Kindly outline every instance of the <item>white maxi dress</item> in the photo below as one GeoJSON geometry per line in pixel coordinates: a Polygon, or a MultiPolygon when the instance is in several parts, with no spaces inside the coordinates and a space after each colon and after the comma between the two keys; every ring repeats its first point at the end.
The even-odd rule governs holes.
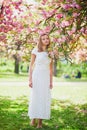
{"type": "Polygon", "coordinates": [[[30,118],[31,119],[37,118],[38,119],[50,119],[51,109],[50,111],[51,103],[51,97],[50,82],[50,70],[49,68],[51,60],[48,56],[48,53],[44,51],[45,52],[38,52],[37,48],[35,48],[31,51],[33,52],[31,53],[36,55],[35,63],[32,74],[32,88],[29,89],[31,89],[30,94],[30,100],[29,104],[28,115],[30,118]]]}

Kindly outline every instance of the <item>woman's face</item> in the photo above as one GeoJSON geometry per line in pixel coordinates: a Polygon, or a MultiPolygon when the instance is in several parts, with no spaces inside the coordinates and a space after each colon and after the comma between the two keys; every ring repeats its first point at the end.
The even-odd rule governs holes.
{"type": "Polygon", "coordinates": [[[50,41],[48,35],[43,35],[41,38],[42,44],[44,45],[48,45],[50,41]]]}

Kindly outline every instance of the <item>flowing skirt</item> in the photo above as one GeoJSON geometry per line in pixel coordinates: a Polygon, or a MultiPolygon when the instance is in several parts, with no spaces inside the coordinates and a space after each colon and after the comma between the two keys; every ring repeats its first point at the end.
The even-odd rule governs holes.
{"type": "Polygon", "coordinates": [[[32,77],[32,86],[30,94],[30,100],[29,104],[28,115],[30,118],[31,119],[37,118],[40,119],[50,119],[51,109],[51,97],[50,82],[50,76],[49,69],[45,68],[46,69],[40,68],[36,68],[33,70],[32,77]]]}

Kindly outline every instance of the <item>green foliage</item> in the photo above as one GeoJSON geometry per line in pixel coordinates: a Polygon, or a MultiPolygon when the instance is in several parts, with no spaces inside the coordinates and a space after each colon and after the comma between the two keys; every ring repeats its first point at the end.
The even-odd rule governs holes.
{"type": "MultiPolygon", "coordinates": [[[[73,77],[72,76],[74,72],[75,76],[77,74],[77,70],[80,70],[82,74],[82,80],[84,77],[86,81],[87,79],[87,63],[85,62],[84,62],[80,64],[72,64],[66,61],[58,61],[57,64],[57,76],[58,78],[63,76],[65,74],[69,74],[71,78],[72,81],[73,77]]],[[[6,77],[11,77],[11,76],[15,78],[16,75],[12,74],[14,73],[14,61],[13,59],[9,59],[2,57],[0,63],[0,73],[1,73],[0,77],[1,77],[5,76],[3,75],[4,73],[6,77]],[[10,75],[7,74],[10,73],[10,75]]],[[[20,70],[19,75],[20,76],[22,75],[20,74],[26,75],[28,74],[29,60],[28,62],[24,61],[20,61],[19,68],[19,72],[20,70]],[[21,66],[23,66],[22,70],[21,67],[21,66]]]]}
{"type": "MultiPolygon", "coordinates": [[[[11,59],[7,58],[9,59],[2,57],[0,63],[0,70],[1,74],[3,72],[9,73],[7,72],[13,73],[14,71],[14,65],[15,67],[14,62],[15,62],[14,59],[11,59]]],[[[29,63],[25,61],[21,62],[21,60],[19,66],[20,73],[27,73],[28,71],[28,69],[29,63]],[[21,66],[22,64],[23,68],[21,70],[21,66]]]]}
{"type": "Polygon", "coordinates": [[[87,78],[87,63],[85,62],[78,64],[72,64],[64,60],[65,61],[58,61],[57,66],[58,73],[57,74],[58,77],[64,75],[62,74],[66,74],[70,75],[71,78],[73,78],[73,74],[76,75],[78,70],[82,73],[82,77],[83,77],[87,78]]]}
{"type": "Polygon", "coordinates": [[[5,58],[1,57],[3,58],[0,58],[0,72],[13,72],[14,68],[14,60],[12,60],[5,58]]]}

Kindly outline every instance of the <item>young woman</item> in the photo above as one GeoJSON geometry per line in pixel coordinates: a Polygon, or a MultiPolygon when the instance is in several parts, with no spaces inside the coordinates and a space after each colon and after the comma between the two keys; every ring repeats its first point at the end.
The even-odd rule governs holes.
{"type": "Polygon", "coordinates": [[[47,50],[48,46],[49,48],[50,43],[50,39],[48,35],[46,34],[44,34],[40,36],[39,42],[37,46],[38,47],[35,47],[32,51],[31,56],[31,60],[29,70],[29,85],[31,89],[30,100],[28,114],[31,120],[31,125],[34,126],[35,124],[36,119],[38,119],[37,129],[38,128],[42,128],[42,120],[45,119],[50,119],[50,113],[51,109],[50,111],[51,103],[51,93],[50,89],[52,89],[53,85],[53,79],[52,81],[53,71],[53,60],[50,58],[49,58],[47,50]]]}

